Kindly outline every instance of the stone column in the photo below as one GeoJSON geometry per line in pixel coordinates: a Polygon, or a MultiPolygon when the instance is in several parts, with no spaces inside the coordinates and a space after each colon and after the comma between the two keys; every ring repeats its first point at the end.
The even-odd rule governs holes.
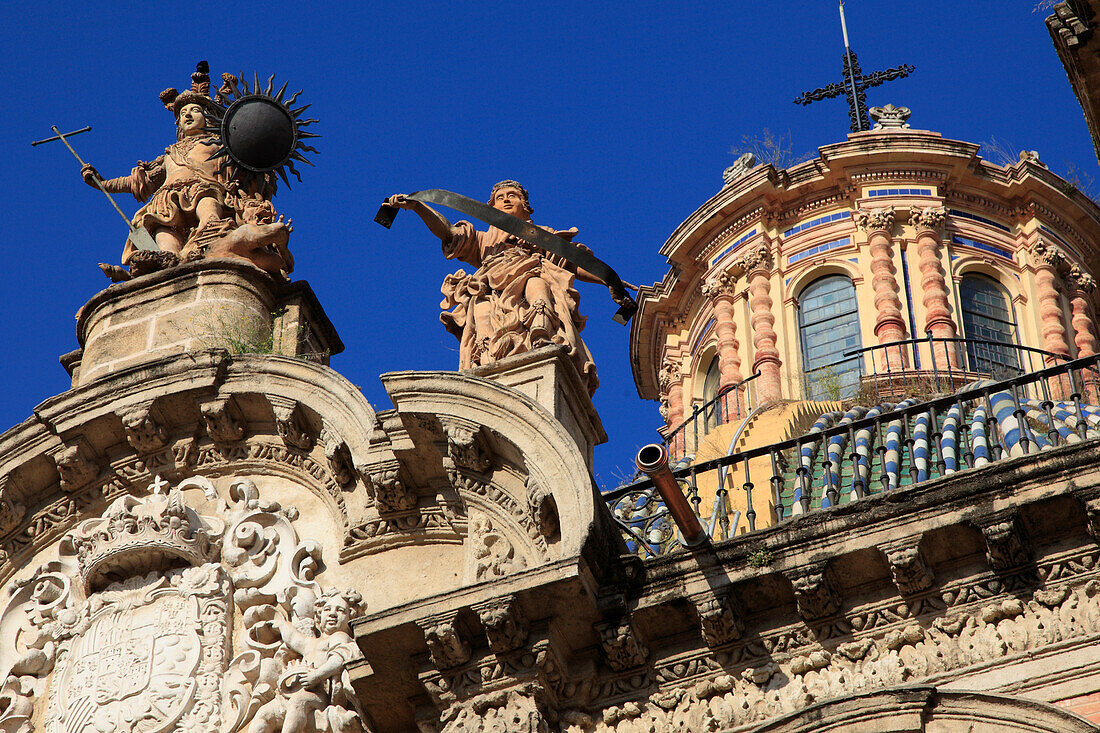
{"type": "MultiPolygon", "coordinates": [[[[1048,245],[1041,240],[1035,244],[1032,250],[1039,305],[1040,329],[1043,340],[1042,348],[1047,351],[1067,357],[1069,353],[1067,329],[1064,320],[1057,283],[1058,271],[1066,264],[1066,258],[1061,249],[1048,245]]],[[[1073,392],[1069,378],[1050,379],[1052,396],[1058,399],[1066,399],[1073,392]]],[[[1047,365],[1052,366],[1060,361],[1048,357],[1047,365]]]]}
{"type": "MultiPolygon", "coordinates": [[[[946,218],[946,209],[941,207],[912,208],[910,222],[916,230],[916,246],[918,254],[924,305],[926,311],[924,329],[935,337],[944,338],[955,338],[958,330],[950,311],[948,290],[940,259],[940,233],[946,218]]],[[[959,368],[958,353],[956,344],[936,342],[932,349],[934,364],[941,370],[947,367],[959,368]]]]}
{"type": "MultiPolygon", "coordinates": [[[[1072,314],[1071,321],[1078,358],[1097,355],[1097,330],[1089,303],[1089,299],[1096,286],[1095,280],[1078,266],[1073,264],[1065,277],[1071,296],[1070,302],[1072,314]]],[[[1083,374],[1086,382],[1083,397],[1086,402],[1096,405],[1100,399],[1100,385],[1096,374],[1084,370],[1083,374]]]]}
{"type": "MultiPolygon", "coordinates": [[[[702,287],[702,293],[711,303],[714,314],[719,364],[719,390],[741,381],[739,343],[736,338],[736,325],[734,319],[734,305],[736,277],[728,272],[722,272],[707,280],[702,287]]],[[[729,412],[732,401],[734,417],[738,418],[742,417],[740,409],[742,388],[727,396],[722,402],[723,411],[729,412]]],[[[728,421],[730,416],[726,415],[723,421],[728,421]]]]}
{"type": "Polygon", "coordinates": [[[780,373],[781,361],[776,345],[777,335],[774,329],[775,318],[772,309],[773,302],[769,294],[772,257],[767,245],[761,245],[746,254],[734,264],[744,271],[748,284],[751,315],[750,320],[753,331],[753,343],[755,348],[753,370],[761,372],[756,381],[757,404],[763,404],[780,399],[782,393],[780,373]]]}
{"type": "Polygon", "coordinates": [[[734,319],[734,306],[736,277],[727,272],[722,272],[705,282],[702,288],[702,293],[711,303],[715,319],[715,331],[717,340],[720,374],[720,388],[731,385],[741,381],[739,343],[736,338],[736,325],[734,319]]]}
{"type": "MultiPolygon", "coordinates": [[[[879,343],[884,344],[904,339],[906,334],[905,324],[898,295],[899,289],[892,257],[892,243],[891,232],[894,222],[894,207],[858,211],[857,224],[867,232],[871,256],[872,285],[875,293],[874,301],[876,309],[874,332],[879,343]]],[[[889,369],[903,369],[908,365],[905,348],[887,348],[886,361],[889,369]]]]}

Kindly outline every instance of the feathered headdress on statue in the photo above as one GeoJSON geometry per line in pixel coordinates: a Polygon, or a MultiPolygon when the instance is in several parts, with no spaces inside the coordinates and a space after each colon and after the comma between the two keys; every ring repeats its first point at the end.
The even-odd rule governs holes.
{"type": "Polygon", "coordinates": [[[191,88],[181,93],[174,88],[169,88],[160,93],[159,97],[164,106],[177,117],[184,106],[188,104],[196,103],[202,106],[206,111],[218,114],[221,110],[209,96],[210,88],[209,63],[204,60],[197,63],[195,72],[191,75],[191,88]]]}

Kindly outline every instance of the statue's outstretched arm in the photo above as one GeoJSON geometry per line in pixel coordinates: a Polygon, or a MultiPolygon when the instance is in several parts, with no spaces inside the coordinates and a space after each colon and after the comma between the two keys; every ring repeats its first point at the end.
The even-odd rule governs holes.
{"type": "Polygon", "coordinates": [[[404,194],[396,194],[386,199],[385,204],[398,208],[407,209],[417,214],[424,222],[430,231],[441,240],[444,245],[449,244],[459,232],[444,216],[434,209],[420,202],[406,198],[404,194]]]}
{"type": "Polygon", "coordinates": [[[165,177],[165,171],[163,162],[163,156],[150,163],[138,162],[129,175],[111,179],[103,179],[95,168],[88,164],[84,165],[81,170],[82,179],[90,186],[98,188],[100,183],[108,193],[129,193],[136,199],[143,202],[158,188],[163,184],[165,177]]]}

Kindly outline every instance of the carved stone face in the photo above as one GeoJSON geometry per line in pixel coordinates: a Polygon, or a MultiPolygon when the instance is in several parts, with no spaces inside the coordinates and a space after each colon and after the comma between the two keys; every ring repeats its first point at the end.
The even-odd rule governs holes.
{"type": "Polygon", "coordinates": [[[503,187],[494,194],[491,202],[492,206],[520,219],[528,219],[531,213],[524,201],[523,194],[517,189],[513,187],[503,187]]]}
{"type": "Polygon", "coordinates": [[[325,599],[318,608],[317,615],[317,624],[322,634],[331,634],[342,630],[346,631],[351,614],[351,610],[346,601],[337,595],[325,599]]]}
{"type": "Polygon", "coordinates": [[[184,137],[202,133],[203,129],[206,125],[206,119],[202,106],[196,103],[191,103],[182,107],[180,111],[177,123],[180,135],[184,137]]]}

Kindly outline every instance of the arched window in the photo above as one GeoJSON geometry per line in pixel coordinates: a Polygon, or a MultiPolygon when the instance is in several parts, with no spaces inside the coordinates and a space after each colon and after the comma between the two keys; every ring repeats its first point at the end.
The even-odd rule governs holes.
{"type": "MultiPolygon", "coordinates": [[[[716,355],[710,363],[704,378],[703,389],[703,403],[708,403],[716,398],[719,388],[720,371],[719,366],[719,359],[716,355]]],[[[719,424],[724,422],[723,416],[721,412],[721,400],[705,410],[704,415],[706,430],[708,432],[719,424]]]]}
{"type": "Polygon", "coordinates": [[[998,376],[1019,374],[1021,369],[1017,344],[1015,319],[1006,293],[994,280],[981,275],[963,276],[959,287],[960,305],[964,337],[970,340],[966,345],[969,370],[998,376]]]}
{"type": "Polygon", "coordinates": [[[854,285],[848,277],[841,275],[830,275],[814,281],[803,290],[798,300],[798,308],[805,396],[809,399],[838,399],[850,396],[858,389],[862,360],[860,356],[844,359],[844,352],[861,348],[860,330],[854,285]]]}

